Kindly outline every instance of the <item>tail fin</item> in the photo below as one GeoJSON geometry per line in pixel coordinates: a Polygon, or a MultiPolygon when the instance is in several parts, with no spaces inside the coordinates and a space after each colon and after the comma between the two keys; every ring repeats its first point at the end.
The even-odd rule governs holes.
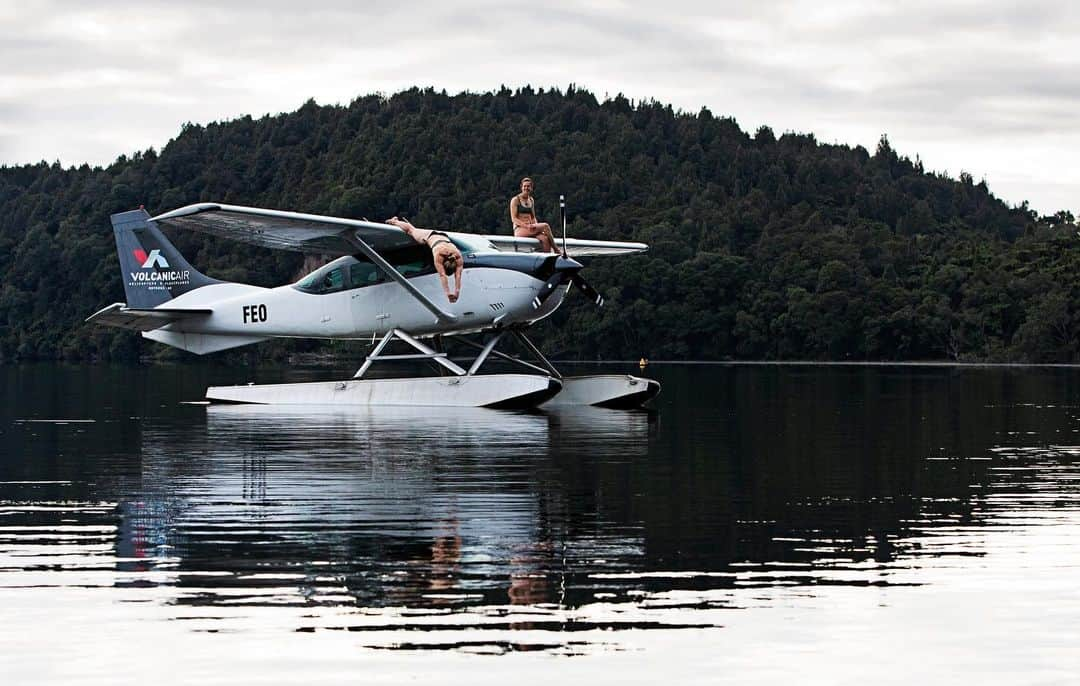
{"type": "Polygon", "coordinates": [[[208,285],[221,282],[206,276],[195,270],[152,222],[148,213],[142,209],[111,215],[128,307],[134,308],[153,308],[189,291],[208,285]]]}

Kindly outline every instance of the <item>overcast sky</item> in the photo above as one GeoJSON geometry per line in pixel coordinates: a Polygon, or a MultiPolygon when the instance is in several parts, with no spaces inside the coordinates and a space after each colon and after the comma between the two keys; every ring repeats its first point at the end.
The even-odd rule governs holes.
{"type": "Polygon", "coordinates": [[[1013,205],[1028,200],[1037,211],[1080,210],[1080,3],[1063,1],[907,1],[653,2],[417,2],[372,0],[345,2],[278,0],[248,4],[166,0],[59,2],[11,0],[0,6],[0,165],[59,159],[63,164],[107,163],[123,153],[164,145],[188,121],[197,123],[292,110],[311,97],[320,103],[346,103],[359,95],[427,85],[453,92],[530,84],[539,87],[579,85],[602,97],[620,92],[633,99],[653,98],[694,113],[706,105],[714,114],[733,116],[748,132],[765,123],[779,132],[813,132],[821,141],[873,147],[884,132],[901,155],[920,156],[928,169],[985,178],[994,194],[1013,205]]]}

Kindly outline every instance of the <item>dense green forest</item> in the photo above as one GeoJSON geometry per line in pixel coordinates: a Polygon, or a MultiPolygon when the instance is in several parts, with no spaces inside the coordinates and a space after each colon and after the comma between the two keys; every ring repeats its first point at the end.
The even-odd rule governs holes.
{"type": "MultiPolygon", "coordinates": [[[[306,105],[288,114],[185,127],[164,148],[122,157],[105,169],[44,164],[0,167],[0,359],[123,359],[188,356],[122,331],[83,324],[85,316],[124,297],[108,215],[143,205],[153,214],[203,200],[375,219],[402,213],[420,225],[476,232],[508,232],[507,204],[523,175],[536,179],[540,218],[556,220],[558,194],[568,197],[572,236],[646,241],[652,249],[643,255],[592,260],[585,275],[608,299],[600,311],[578,296],[535,330],[537,341],[556,358],[903,360],[966,360],[1070,362],[1080,361],[1080,239],[1071,213],[1040,217],[1025,205],[1012,209],[965,173],[957,179],[926,172],[919,161],[898,155],[883,136],[873,154],[862,147],[820,144],[812,135],[741,130],[736,121],[709,112],[683,113],[656,102],[633,103],[620,96],[601,102],[587,91],[523,89],[451,96],[426,89],[360,97],[347,106],[306,105]]],[[[195,266],[212,276],[270,286],[298,278],[303,268],[302,257],[193,235],[175,235],[176,244],[195,266]]],[[[326,349],[328,342],[292,341],[263,344],[238,354],[265,356],[326,349]]]]}

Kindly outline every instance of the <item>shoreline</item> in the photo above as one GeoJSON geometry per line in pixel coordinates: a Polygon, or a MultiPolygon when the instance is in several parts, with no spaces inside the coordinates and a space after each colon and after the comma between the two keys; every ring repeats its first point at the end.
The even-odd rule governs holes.
{"type": "MultiPolygon", "coordinates": [[[[681,360],[657,359],[648,361],[645,368],[656,366],[694,366],[853,367],[1002,368],[1080,369],[1080,363],[981,362],[973,361],[828,361],[806,360],[681,360]]],[[[0,361],[0,368],[42,365],[103,367],[114,366],[134,367],[219,366],[239,366],[233,361],[205,359],[186,360],[165,360],[141,359],[137,361],[97,361],[51,360],[0,361]]],[[[362,363],[363,357],[345,357],[335,358],[319,356],[315,357],[274,361],[270,360],[240,365],[247,367],[325,367],[348,366],[362,363]]],[[[550,359],[552,363],[558,365],[630,366],[639,367],[639,360],[578,360],[550,359]]],[[[451,359],[468,361],[473,358],[453,357],[451,359]]]]}
{"type": "MultiPolygon", "coordinates": [[[[862,367],[993,367],[997,368],[1006,367],[1063,368],[1080,369],[1080,363],[1044,363],[998,362],[934,361],[835,361],[789,360],[765,361],[743,360],[717,361],[702,360],[649,360],[646,366],[661,365],[669,366],[688,365],[733,366],[839,366],[862,367]]],[[[602,365],[629,364],[638,365],[638,360],[577,361],[573,360],[551,360],[553,364],[602,365]]]]}

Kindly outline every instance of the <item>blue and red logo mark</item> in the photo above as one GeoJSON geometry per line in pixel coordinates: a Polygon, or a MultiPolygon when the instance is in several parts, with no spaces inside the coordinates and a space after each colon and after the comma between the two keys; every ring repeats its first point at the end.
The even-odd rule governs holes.
{"type": "Polygon", "coordinates": [[[160,253],[160,249],[153,249],[148,255],[142,248],[137,248],[131,252],[135,258],[140,264],[142,269],[146,269],[155,267],[168,269],[170,266],[167,260],[160,253]]]}
{"type": "Polygon", "coordinates": [[[153,249],[148,253],[142,248],[132,249],[130,253],[140,267],[127,272],[130,278],[126,285],[129,287],[144,286],[151,290],[168,290],[175,287],[182,287],[190,284],[190,271],[186,269],[174,270],[159,249],[153,249]]]}

